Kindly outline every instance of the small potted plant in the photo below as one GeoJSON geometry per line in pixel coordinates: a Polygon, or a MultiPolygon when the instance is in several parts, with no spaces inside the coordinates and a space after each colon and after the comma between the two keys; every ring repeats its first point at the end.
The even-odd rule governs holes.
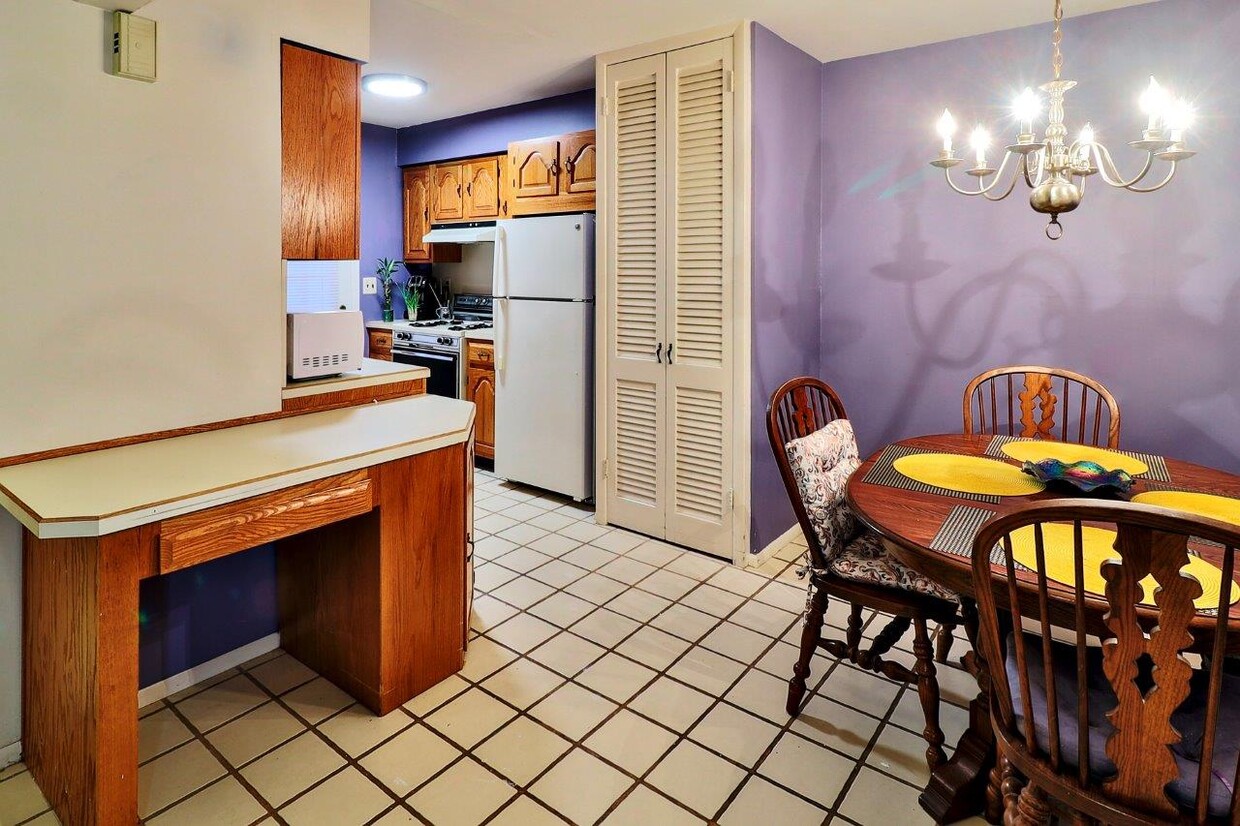
{"type": "Polygon", "coordinates": [[[397,284],[406,308],[406,318],[411,321],[416,320],[418,316],[422,288],[425,282],[424,276],[410,274],[406,280],[397,284]]]}
{"type": "Polygon", "coordinates": [[[395,273],[400,264],[396,259],[379,258],[376,273],[382,288],[382,317],[384,322],[391,322],[394,318],[392,303],[392,292],[395,282],[395,273]]]}

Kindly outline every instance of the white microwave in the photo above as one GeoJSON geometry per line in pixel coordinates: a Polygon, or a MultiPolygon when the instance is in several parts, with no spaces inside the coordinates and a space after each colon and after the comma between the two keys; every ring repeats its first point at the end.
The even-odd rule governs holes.
{"type": "Polygon", "coordinates": [[[364,323],[361,311],[326,311],[322,312],[296,312],[287,314],[287,374],[290,379],[298,380],[322,377],[361,369],[364,346],[364,323]]]}

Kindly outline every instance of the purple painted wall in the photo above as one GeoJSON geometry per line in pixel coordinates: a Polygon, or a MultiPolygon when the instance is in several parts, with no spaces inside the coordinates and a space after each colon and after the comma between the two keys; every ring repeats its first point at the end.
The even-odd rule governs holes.
{"type": "Polygon", "coordinates": [[[1123,406],[1123,443],[1240,472],[1240,237],[1234,222],[1240,210],[1240,174],[1234,160],[1240,137],[1240,4],[1230,0],[1166,0],[1065,21],[1065,76],[1081,83],[1068,96],[1068,122],[1073,136],[1087,115],[1124,170],[1133,170],[1137,154],[1124,145],[1144,127],[1136,102],[1150,75],[1195,99],[1200,117],[1190,141],[1200,152],[1163,193],[1143,195],[1113,191],[1092,180],[1080,210],[1062,218],[1067,232],[1059,243],[1043,237],[1044,219],[1028,207],[1023,183],[1009,201],[994,204],[953,194],[927,162],[938,150],[933,124],[945,105],[951,106],[965,137],[976,119],[989,124],[999,146],[1015,137],[1004,106],[1021,88],[1049,80],[1050,24],[829,64],[823,66],[822,315],[824,376],[840,390],[865,451],[910,434],[960,431],[962,391],[969,377],[992,366],[1025,362],[1053,364],[1090,374],[1108,386],[1123,406]]]}
{"type": "MultiPolygon", "coordinates": [[[[378,258],[402,259],[403,251],[403,200],[401,171],[397,164],[397,129],[371,124],[362,123],[360,251],[360,271],[362,277],[374,275],[378,258]]],[[[377,295],[361,295],[360,306],[366,320],[382,319],[381,296],[377,295]]],[[[403,311],[403,303],[394,290],[393,306],[398,313],[403,311]]],[[[402,268],[397,274],[403,279],[407,274],[402,268]]]]}
{"type": "Polygon", "coordinates": [[[821,134],[822,64],[762,26],[753,25],[752,124],[753,203],[752,216],[752,296],[751,549],[758,552],[796,522],[769,446],[765,412],[771,393],[792,376],[821,374],[819,302],[819,236],[821,224],[821,134]]]}
{"type": "Polygon", "coordinates": [[[398,162],[401,166],[467,156],[505,152],[509,142],[595,128],[595,100],[593,88],[582,91],[399,129],[398,162]]]}

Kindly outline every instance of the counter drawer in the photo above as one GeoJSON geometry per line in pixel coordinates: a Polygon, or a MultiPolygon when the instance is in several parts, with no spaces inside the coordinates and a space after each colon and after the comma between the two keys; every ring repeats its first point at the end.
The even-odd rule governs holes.
{"type": "Polygon", "coordinates": [[[471,340],[467,340],[466,345],[468,366],[494,370],[494,345],[489,342],[483,342],[471,340]]]}
{"type": "Polygon", "coordinates": [[[368,472],[364,470],[339,475],[166,520],[161,523],[159,543],[160,573],[168,573],[368,512],[374,507],[373,493],[368,472]]]}

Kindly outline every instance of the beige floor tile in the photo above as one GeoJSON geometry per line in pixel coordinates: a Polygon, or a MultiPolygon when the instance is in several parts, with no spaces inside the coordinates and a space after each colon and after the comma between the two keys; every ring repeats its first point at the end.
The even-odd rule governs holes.
{"type": "Polygon", "coordinates": [[[19,772],[0,783],[0,822],[17,824],[48,809],[49,805],[32,776],[27,772],[19,772]]]}
{"type": "Polygon", "coordinates": [[[718,572],[708,580],[708,584],[721,588],[746,597],[751,596],[766,584],[768,580],[762,576],[734,567],[728,566],[718,572]]]}
{"type": "Polygon", "coordinates": [[[622,556],[616,558],[602,567],[598,569],[598,573],[631,585],[637,584],[656,571],[655,567],[628,557],[622,556]]]}
{"type": "Polygon", "coordinates": [[[615,597],[626,590],[626,586],[622,583],[602,576],[596,573],[591,573],[564,588],[567,592],[595,604],[600,605],[615,597]]]}
{"type": "Polygon", "coordinates": [[[404,808],[396,808],[378,820],[374,822],[373,826],[420,826],[421,822],[417,818],[404,808]]]}
{"type": "Polygon", "coordinates": [[[529,657],[567,677],[573,677],[593,661],[605,653],[605,649],[571,633],[563,632],[529,653],[529,657]]]}
{"type": "Polygon", "coordinates": [[[805,609],[806,592],[804,588],[779,582],[772,582],[754,596],[755,600],[781,609],[800,617],[805,609]]]}
{"type": "Polygon", "coordinates": [[[482,685],[487,690],[520,709],[525,709],[548,694],[563,682],[564,678],[556,673],[528,659],[523,658],[509,665],[488,678],[482,685]]]}
{"type": "Polygon", "coordinates": [[[679,603],[710,614],[719,618],[724,618],[745,601],[745,597],[707,584],[697,588],[684,596],[679,603]]]}
{"type": "Polygon", "coordinates": [[[305,725],[277,703],[269,702],[208,734],[207,739],[233,767],[239,767],[306,730],[305,725]]]}
{"type": "Polygon", "coordinates": [[[491,630],[488,634],[490,638],[507,647],[522,653],[527,652],[558,633],[560,629],[553,625],[529,614],[520,614],[491,630]]]}
{"type": "Polygon", "coordinates": [[[780,733],[780,729],[768,722],[726,704],[721,703],[715,706],[690,733],[691,739],[743,765],[753,767],[766,749],[780,733]]]}
{"type": "MultiPolygon", "coordinates": [[[[0,782],[15,776],[27,770],[25,763],[19,761],[0,769],[0,782]]],[[[150,704],[153,706],[158,705],[162,708],[162,704],[150,704]]]]}
{"type": "Polygon", "coordinates": [[[547,621],[561,628],[567,628],[596,609],[597,605],[567,593],[561,592],[551,596],[529,609],[529,613],[547,621]]]}
{"type": "MultiPolygon", "coordinates": [[[[976,680],[961,668],[949,665],[937,665],[937,679],[939,684],[942,701],[962,707],[967,707],[970,702],[978,696],[978,688],[976,680]]],[[[958,641],[955,647],[958,654],[966,647],[958,641]]],[[[957,630],[958,636],[961,631],[957,630]]]]}
{"type": "Polygon", "coordinates": [[[188,824],[210,824],[214,826],[244,826],[253,822],[264,814],[265,808],[234,777],[227,776],[148,822],[150,826],[184,826],[188,824]]]}
{"type": "Polygon", "coordinates": [[[548,531],[557,531],[570,525],[577,520],[569,516],[561,513],[543,511],[538,515],[528,520],[530,524],[548,531]]]}
{"type": "Polygon", "coordinates": [[[528,503],[522,502],[508,507],[501,511],[502,514],[512,519],[522,522],[526,521],[546,512],[543,508],[537,507],[528,503]]]}
{"type": "Polygon", "coordinates": [[[648,717],[661,723],[678,733],[685,733],[700,716],[715,702],[711,696],[665,677],[657,680],[630,703],[629,707],[648,717]]]}
{"type": "Polygon", "coordinates": [[[745,627],[771,639],[782,637],[797,619],[795,614],[751,599],[740,606],[736,612],[729,617],[729,622],[745,627]]]}
{"type": "MultiPolygon", "coordinates": [[[[451,675],[415,697],[406,703],[403,707],[410,712],[419,716],[424,716],[468,688],[470,684],[456,675],[451,675]]],[[[471,644],[470,649],[477,645],[481,645],[483,641],[471,644]]]]}
{"type": "Polygon", "coordinates": [[[579,740],[615,710],[618,705],[569,682],[531,709],[529,713],[555,730],[564,734],[574,741],[579,740]]]}
{"type": "Polygon", "coordinates": [[[600,537],[590,543],[598,547],[619,554],[627,553],[644,543],[647,539],[640,535],[616,529],[600,537]]]}
{"type": "MultiPolygon", "coordinates": [[[[690,647],[690,643],[659,629],[648,626],[641,628],[617,647],[617,651],[658,671],[665,670],[690,647]]],[[[674,606],[669,611],[674,610],[679,606],[674,606]]]]}
{"type": "Polygon", "coordinates": [[[474,586],[477,591],[490,592],[517,578],[519,574],[495,563],[488,562],[475,567],[475,573],[474,586]]]}
{"type": "Polygon", "coordinates": [[[715,574],[724,567],[723,563],[703,554],[692,552],[683,552],[678,557],[667,564],[664,568],[700,581],[704,580],[715,574]]]}
{"type": "Polygon", "coordinates": [[[477,530],[490,534],[497,534],[519,523],[498,513],[493,513],[475,520],[475,526],[477,530]]]}
{"type": "Polygon", "coordinates": [[[466,654],[464,668],[457,674],[467,680],[478,682],[515,659],[518,655],[485,637],[470,642],[466,654]]]}
{"type": "Polygon", "coordinates": [[[627,552],[626,556],[660,568],[678,557],[684,552],[679,549],[666,543],[655,540],[647,539],[633,549],[627,552]]]}
{"type": "Polygon", "coordinates": [[[766,636],[727,621],[723,623],[704,638],[699,644],[705,647],[748,665],[757,660],[765,650],[775,641],[772,637],[766,636]]]}
{"type": "Polygon", "coordinates": [[[425,718],[425,722],[464,748],[471,748],[515,716],[516,712],[503,703],[476,689],[471,689],[425,718]]]}
{"type": "Polygon", "coordinates": [[[305,733],[242,769],[241,774],[269,803],[278,807],[343,765],[345,760],[313,733],[305,733]]]}
{"type": "Polygon", "coordinates": [[[594,690],[620,703],[626,702],[657,676],[656,672],[644,666],[613,653],[606,655],[585,669],[574,681],[594,690]]]}
{"type": "Polygon", "coordinates": [[[239,668],[231,668],[221,673],[202,680],[182,690],[167,696],[166,701],[175,704],[210,687],[231,679],[241,672],[239,668]]]}
{"type": "Polygon", "coordinates": [[[589,542],[602,536],[608,533],[609,529],[593,522],[585,521],[578,521],[573,524],[559,530],[558,533],[576,540],[580,542],[589,542]]]}
{"type": "Polygon", "coordinates": [[[655,627],[691,642],[696,642],[719,623],[719,619],[711,615],[680,604],[674,604],[652,620],[650,624],[655,627]]]}
{"type": "Polygon", "coordinates": [[[511,723],[476,749],[474,755],[520,786],[525,786],[572,746],[569,741],[529,718],[521,717],[511,723]]]}
{"type": "Polygon", "coordinates": [[[530,572],[529,576],[554,588],[563,588],[580,579],[587,574],[585,570],[561,560],[556,559],[530,572]]]}
{"type": "MultiPolygon", "coordinates": [[[[528,544],[528,547],[553,557],[558,557],[580,546],[584,540],[579,540],[560,533],[554,533],[539,538],[528,544]]],[[[565,527],[570,529],[577,523],[565,527]]]]}
{"type": "Polygon", "coordinates": [[[520,547],[495,560],[500,565],[520,573],[527,573],[551,560],[551,557],[525,547],[520,547]]]}
{"type": "Polygon", "coordinates": [[[927,745],[923,738],[894,726],[884,726],[874,746],[866,760],[867,764],[919,787],[925,787],[929,780],[930,774],[925,754],[927,745]]]}
{"type": "MultiPolygon", "coordinates": [[[[825,681],[818,686],[817,692],[845,706],[879,717],[885,716],[900,690],[900,686],[873,673],[863,671],[840,664],[830,671],[825,681]]],[[[824,658],[816,658],[811,668],[820,666],[828,662],[824,658]]]]}
{"type": "Polygon", "coordinates": [[[655,768],[647,777],[647,782],[688,806],[706,818],[713,818],[728,797],[744,779],[746,771],[730,763],[689,741],[682,741],[655,768]]]}
{"type": "Polygon", "coordinates": [[[775,748],[758,767],[758,773],[826,807],[832,806],[849,778],[856,764],[853,760],[838,754],[822,746],[790,733],[785,733],[776,744],[775,748]]]}
{"type": "Polygon", "coordinates": [[[561,557],[564,561],[595,572],[616,558],[617,554],[590,543],[581,546],[565,554],[561,557]]]}
{"type": "Polygon", "coordinates": [[[171,709],[166,707],[139,720],[139,762],[144,762],[189,740],[194,736],[185,726],[171,709]]]}
{"type": "Polygon", "coordinates": [[[750,778],[735,800],[730,804],[720,819],[721,826],[749,826],[766,823],[782,826],[820,826],[828,816],[824,810],[755,775],[750,778]]]}
{"type": "Polygon", "coordinates": [[[267,694],[245,675],[239,674],[177,703],[177,709],[199,732],[206,732],[251,710],[268,699],[267,694]]]}
{"type": "Polygon", "coordinates": [[[668,674],[684,682],[695,686],[715,696],[722,696],[745,669],[745,665],[708,650],[700,648],[692,648],[668,670],[668,674]]]}
{"type": "Polygon", "coordinates": [[[521,796],[508,805],[493,819],[489,822],[488,826],[564,826],[564,821],[551,812],[545,807],[526,796],[521,796]]]}
{"type": "Polygon", "coordinates": [[[492,590],[491,595],[509,604],[519,608],[525,609],[553,593],[554,589],[549,586],[530,578],[522,576],[492,590]]]}
{"type": "Polygon", "coordinates": [[[472,758],[467,758],[460,761],[407,800],[411,807],[437,826],[474,826],[484,820],[514,796],[515,790],[505,781],[493,774],[472,758]]]}
{"type": "Polygon", "coordinates": [[[756,670],[750,670],[724,698],[731,703],[751,713],[757,714],[779,725],[786,723],[788,719],[786,708],[788,686],[787,681],[756,670]]]}
{"type": "Polygon", "coordinates": [[[404,731],[369,754],[359,762],[368,771],[395,794],[404,797],[459,757],[461,753],[457,748],[421,724],[404,731]]]}
{"type": "Polygon", "coordinates": [[[398,709],[380,717],[358,703],[319,725],[319,730],[354,759],[413,724],[413,720],[402,710],[398,709]]]}
{"type": "Polygon", "coordinates": [[[790,542],[775,552],[774,557],[789,562],[795,562],[799,560],[806,550],[805,545],[794,542],[790,542]]]}
{"type": "Polygon", "coordinates": [[[478,559],[489,561],[494,560],[518,547],[516,544],[496,536],[488,536],[476,541],[474,553],[478,559]]]}
{"type": "Polygon", "coordinates": [[[615,646],[639,627],[639,623],[627,617],[615,613],[606,609],[600,608],[571,627],[572,632],[606,648],[610,648],[615,646]]]}
{"type": "Polygon", "coordinates": [[[638,582],[638,586],[642,589],[674,601],[678,600],[698,585],[698,582],[688,577],[667,570],[658,570],[638,582]]]}
{"type": "Polygon", "coordinates": [[[31,820],[27,821],[23,826],[62,826],[61,822],[57,815],[51,811],[47,811],[31,820]]]}
{"type": "Polygon", "coordinates": [[[677,735],[641,717],[626,709],[622,709],[584,742],[586,747],[635,775],[642,776],[677,741],[677,735]]]}
{"type": "Polygon", "coordinates": [[[796,719],[792,722],[790,729],[808,738],[833,748],[855,758],[860,758],[881,723],[877,719],[841,705],[816,694],[809,699],[796,719]]]}
{"type": "Polygon", "coordinates": [[[393,801],[389,795],[355,768],[350,765],[305,795],[286,806],[278,813],[292,826],[337,826],[341,824],[363,824],[390,806],[393,801]]]}
{"type": "Polygon", "coordinates": [[[690,826],[704,823],[703,819],[676,804],[645,786],[638,786],[626,797],[614,811],[603,820],[604,826],[690,826]]]}
{"type": "Polygon", "coordinates": [[[643,623],[647,622],[669,606],[671,602],[661,597],[636,589],[630,589],[610,601],[606,607],[610,610],[621,614],[643,623]]]}
{"type": "Polygon", "coordinates": [[[524,545],[548,534],[548,531],[526,523],[519,523],[497,533],[500,537],[514,542],[520,545],[524,545]]]}
{"type": "Polygon", "coordinates": [[[318,676],[315,672],[290,655],[283,654],[246,670],[273,694],[279,695],[308,682],[318,676]]]}
{"type": "Polygon", "coordinates": [[[225,774],[225,769],[200,741],[192,741],[140,767],[138,774],[138,802],[139,816],[144,818],[164,808],[225,774]]]}
{"type": "Polygon", "coordinates": [[[286,694],[282,698],[289,708],[312,724],[316,724],[354,703],[351,696],[324,678],[320,677],[286,694]]]}
{"type": "Polygon", "coordinates": [[[847,796],[839,808],[840,814],[861,824],[898,822],[911,825],[932,824],[932,820],[918,805],[919,789],[885,776],[867,767],[862,769],[849,788],[847,796]]]}
{"type": "MultiPolygon", "coordinates": [[[[916,688],[905,688],[888,721],[920,736],[925,724],[924,715],[916,688]]],[[[947,747],[953,747],[969,725],[969,714],[967,709],[946,703],[940,703],[939,708],[940,725],[945,734],[947,747]]]]}
{"type": "Polygon", "coordinates": [[[631,779],[592,755],[580,749],[576,749],[571,752],[530,788],[530,793],[577,824],[593,824],[634,783],[631,779]]]}
{"type": "MultiPolygon", "coordinates": [[[[766,653],[755,663],[756,667],[779,678],[789,679],[793,674],[793,669],[799,658],[799,649],[793,645],[780,641],[766,653]]],[[[815,660],[812,666],[810,685],[812,685],[820,674],[822,668],[814,668],[822,664],[821,660],[815,660]]]]}
{"type": "Polygon", "coordinates": [[[484,633],[510,618],[518,613],[517,609],[489,595],[484,594],[475,599],[472,606],[471,628],[484,633]]]}

